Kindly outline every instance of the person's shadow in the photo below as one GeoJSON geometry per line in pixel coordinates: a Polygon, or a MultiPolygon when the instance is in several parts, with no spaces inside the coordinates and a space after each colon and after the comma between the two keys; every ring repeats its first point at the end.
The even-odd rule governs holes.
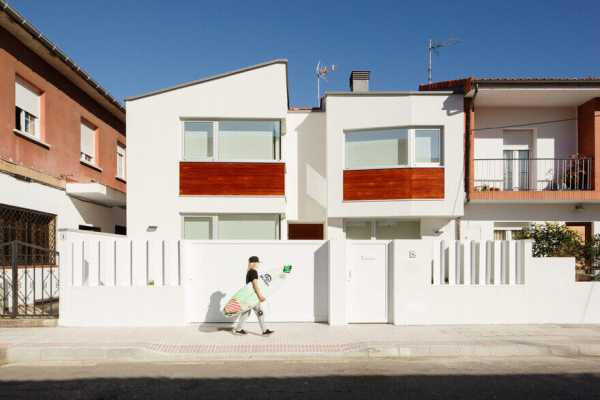
{"type": "MultiPolygon", "coordinates": [[[[226,295],[227,294],[221,291],[216,291],[211,294],[207,311],[205,317],[204,322],[216,322],[233,323],[229,320],[223,315],[222,310],[223,305],[220,304],[226,295]]],[[[204,332],[208,332],[231,331],[233,326],[230,325],[222,327],[216,327],[206,326],[200,325],[198,330],[204,332]]]]}

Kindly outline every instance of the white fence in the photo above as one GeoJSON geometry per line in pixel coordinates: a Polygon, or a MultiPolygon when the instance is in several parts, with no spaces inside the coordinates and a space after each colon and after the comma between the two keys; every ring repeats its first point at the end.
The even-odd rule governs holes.
{"type": "Polygon", "coordinates": [[[575,282],[575,266],[573,258],[532,258],[530,242],[499,241],[489,242],[446,242],[431,240],[357,241],[141,241],[118,237],[77,232],[61,232],[60,324],[75,326],[162,326],[212,322],[229,322],[220,312],[225,301],[244,284],[247,260],[250,255],[258,255],[266,268],[287,264],[295,265],[291,280],[265,304],[267,319],[272,322],[304,322],[321,321],[336,325],[351,322],[382,322],[401,324],[587,323],[600,323],[600,285],[594,282],[575,282]],[[368,296],[375,288],[385,296],[368,296]],[[363,304],[368,309],[356,312],[363,304]]]}
{"type": "Polygon", "coordinates": [[[433,240],[432,277],[431,282],[436,285],[479,285],[524,284],[525,274],[525,254],[527,242],[523,241],[453,241],[449,243],[433,240]]]}

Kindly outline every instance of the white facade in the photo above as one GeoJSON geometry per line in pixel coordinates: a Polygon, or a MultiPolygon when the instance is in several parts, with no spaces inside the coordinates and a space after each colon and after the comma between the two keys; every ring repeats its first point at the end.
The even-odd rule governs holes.
{"type": "MultiPolygon", "coordinates": [[[[322,109],[298,110],[288,108],[287,63],[283,59],[149,94],[127,99],[127,122],[129,151],[127,155],[128,181],[128,232],[133,237],[162,238],[183,238],[185,218],[210,217],[216,227],[221,215],[280,215],[281,221],[279,232],[281,240],[288,237],[288,224],[295,223],[323,224],[326,238],[345,238],[344,221],[355,219],[398,220],[416,224],[411,237],[440,236],[454,238],[455,218],[462,215],[464,206],[463,165],[464,119],[461,96],[438,92],[372,93],[367,94],[347,93],[343,95],[330,94],[325,97],[322,109]],[[185,161],[184,152],[183,127],[185,121],[213,121],[218,131],[219,121],[272,120],[281,122],[281,158],[272,161],[285,163],[285,193],[281,196],[188,196],[179,194],[179,163],[185,161]],[[442,132],[442,151],[445,186],[444,198],[439,200],[407,200],[342,202],[344,159],[344,131],[358,129],[378,129],[383,127],[413,128],[418,127],[434,127],[442,132]]],[[[205,156],[215,163],[232,160],[216,158],[205,150],[206,146],[219,147],[209,125],[200,145],[205,156]]]]}
{"type": "Polygon", "coordinates": [[[283,196],[261,197],[239,196],[179,196],[179,162],[183,160],[183,120],[256,119],[282,120],[282,146],[283,159],[295,151],[286,141],[287,90],[286,83],[286,62],[276,62],[266,66],[145,97],[126,101],[128,142],[127,164],[128,172],[128,234],[134,237],[171,238],[181,238],[183,228],[182,224],[184,215],[243,214],[286,214],[286,200],[283,196]],[[156,226],[156,231],[149,235],[148,226],[156,226]]]}
{"type": "Polygon", "coordinates": [[[104,232],[115,232],[115,225],[125,226],[126,218],[126,212],[124,208],[106,206],[91,202],[80,200],[68,195],[65,190],[62,190],[35,182],[28,182],[0,172],[0,204],[28,209],[45,213],[56,215],[57,229],[77,229],[81,225],[89,225],[100,228],[104,232]]]}

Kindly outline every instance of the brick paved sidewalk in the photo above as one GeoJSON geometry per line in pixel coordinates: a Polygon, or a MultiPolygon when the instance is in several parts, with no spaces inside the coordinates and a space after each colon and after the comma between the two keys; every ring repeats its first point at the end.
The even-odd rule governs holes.
{"type": "MultiPolygon", "coordinates": [[[[286,359],[358,357],[391,357],[536,356],[542,355],[595,356],[600,355],[600,326],[529,325],[467,326],[427,326],[355,325],[336,327],[320,324],[280,324],[271,326],[277,333],[267,338],[254,333],[243,336],[233,335],[226,325],[153,328],[0,328],[0,360],[4,352],[5,362],[29,363],[67,361],[117,362],[122,361],[197,361],[217,359],[286,359]]],[[[257,331],[255,326],[249,325],[249,331],[257,331]]]]}

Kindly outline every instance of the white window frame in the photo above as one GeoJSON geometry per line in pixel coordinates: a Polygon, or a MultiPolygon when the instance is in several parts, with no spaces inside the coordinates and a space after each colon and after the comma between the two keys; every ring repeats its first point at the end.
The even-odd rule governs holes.
{"type": "MultiPolygon", "coordinates": [[[[377,233],[376,231],[377,227],[377,222],[385,221],[404,222],[419,222],[419,236],[423,237],[422,236],[421,231],[421,225],[422,225],[420,220],[415,220],[407,219],[409,220],[394,218],[377,218],[373,219],[365,218],[352,218],[348,219],[343,219],[343,228],[344,236],[347,237],[347,224],[354,222],[369,222],[371,225],[371,230],[370,239],[362,239],[365,240],[392,240],[390,239],[376,239],[377,233]]],[[[349,240],[360,240],[358,239],[346,239],[349,240]]]]}
{"type": "Polygon", "coordinates": [[[357,129],[343,130],[344,140],[344,153],[343,158],[344,170],[362,170],[385,169],[410,168],[443,167],[445,158],[444,154],[445,150],[445,136],[443,126],[394,126],[390,127],[365,128],[357,129]],[[407,129],[407,140],[408,144],[407,165],[399,165],[379,166],[367,167],[347,168],[346,157],[347,159],[346,148],[346,133],[357,133],[364,132],[366,136],[371,132],[385,130],[396,130],[407,129]],[[430,163],[416,162],[416,130],[433,130],[435,129],[439,130],[440,134],[440,162],[430,163]]]}
{"type": "MultiPolygon", "coordinates": [[[[28,136],[37,140],[41,140],[41,115],[36,115],[29,110],[17,106],[16,97],[14,106],[15,112],[18,107],[21,111],[21,115],[19,117],[21,129],[14,128],[18,133],[28,136]],[[25,130],[25,120],[27,115],[33,117],[33,133],[29,131],[25,130]]],[[[16,85],[20,85],[24,87],[29,91],[36,95],[39,109],[38,112],[41,114],[42,104],[42,92],[35,86],[24,79],[17,75],[15,79],[15,92],[17,90],[16,85]]]]}
{"type": "Polygon", "coordinates": [[[116,177],[120,179],[125,180],[126,178],[126,147],[120,143],[117,142],[116,155],[116,177]],[[120,160],[119,158],[120,154],[122,156],[122,163],[121,174],[119,174],[119,164],[120,160]],[[119,153],[122,151],[122,154],[119,153]]]}
{"type": "Polygon", "coordinates": [[[98,137],[98,128],[93,124],[84,119],[80,119],[80,161],[90,164],[95,166],[98,165],[97,155],[98,151],[97,147],[98,137]],[[93,150],[92,148],[94,154],[91,155],[84,152],[82,148],[82,138],[81,131],[82,125],[86,125],[93,130],[93,135],[93,150]],[[87,159],[89,156],[90,160],[87,159]]]}
{"type": "MultiPolygon", "coordinates": [[[[181,227],[180,231],[182,240],[188,240],[184,238],[185,230],[185,218],[205,218],[210,220],[211,228],[210,227],[211,234],[211,238],[206,240],[219,240],[219,226],[218,228],[219,217],[223,215],[234,216],[241,216],[254,215],[251,213],[221,213],[217,214],[195,213],[181,213],[180,216],[181,227]]],[[[277,213],[266,213],[260,215],[268,215],[277,217],[277,238],[273,240],[281,240],[282,232],[282,215],[277,213]]],[[[223,240],[229,240],[228,238],[223,240]]],[[[254,239],[248,239],[251,240],[256,240],[254,239]]]]}
{"type": "Polygon", "coordinates": [[[181,123],[181,161],[200,162],[241,162],[264,163],[273,163],[282,162],[283,158],[283,148],[282,144],[283,128],[283,124],[281,120],[277,119],[254,119],[250,118],[230,119],[221,119],[215,120],[186,117],[180,119],[181,123]],[[219,159],[219,139],[220,135],[219,126],[219,122],[230,122],[228,121],[246,122],[274,122],[279,123],[279,132],[278,147],[276,153],[277,157],[272,160],[242,159],[219,159]],[[212,157],[200,158],[201,157],[186,158],[185,153],[185,122],[193,122],[212,123],[213,128],[212,149],[212,157]]]}

